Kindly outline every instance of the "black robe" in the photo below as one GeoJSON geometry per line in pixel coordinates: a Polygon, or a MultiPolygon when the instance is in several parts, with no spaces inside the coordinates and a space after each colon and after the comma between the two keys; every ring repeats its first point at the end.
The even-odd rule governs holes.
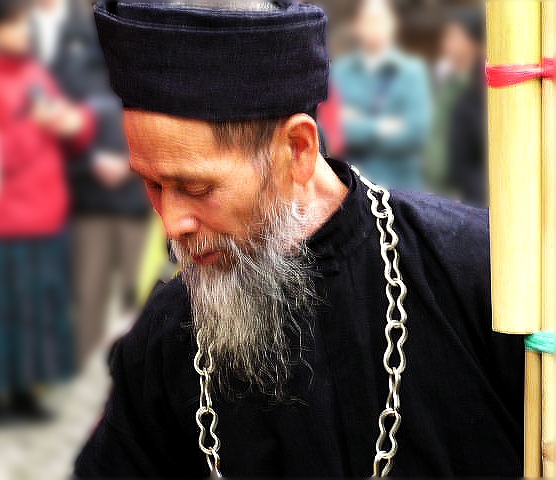
{"type": "MultiPolygon", "coordinates": [[[[523,338],[491,333],[488,213],[425,194],[393,192],[392,203],[396,218],[394,226],[400,237],[401,270],[409,290],[407,300],[409,339],[406,345],[408,365],[401,384],[402,426],[398,433],[399,449],[392,476],[522,476],[523,338]]],[[[308,242],[316,257],[316,287],[323,301],[317,308],[313,337],[305,332],[304,339],[312,339],[305,356],[312,368],[295,365],[289,390],[299,401],[273,405],[254,394],[237,401],[217,401],[223,475],[229,476],[366,477],[372,474],[379,413],[386,406],[387,378],[382,361],[386,343],[384,336],[386,309],[385,283],[378,234],[363,184],[343,163],[330,161],[337,174],[351,189],[343,207],[308,242]]],[[[103,418],[75,464],[77,477],[161,477],[208,476],[207,463],[199,450],[195,415],[199,400],[199,379],[193,367],[195,343],[189,327],[190,317],[187,294],[180,280],[174,280],[153,297],[134,329],[116,347],[110,364],[115,384],[103,418]]]]}

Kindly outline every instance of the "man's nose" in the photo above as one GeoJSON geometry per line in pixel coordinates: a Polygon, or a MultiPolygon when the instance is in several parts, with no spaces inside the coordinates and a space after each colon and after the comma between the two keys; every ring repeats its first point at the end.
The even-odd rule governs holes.
{"type": "Polygon", "coordinates": [[[198,232],[200,227],[200,223],[193,211],[187,200],[181,196],[171,192],[164,192],[162,198],[162,217],[168,236],[173,239],[177,239],[185,235],[198,232]]]}

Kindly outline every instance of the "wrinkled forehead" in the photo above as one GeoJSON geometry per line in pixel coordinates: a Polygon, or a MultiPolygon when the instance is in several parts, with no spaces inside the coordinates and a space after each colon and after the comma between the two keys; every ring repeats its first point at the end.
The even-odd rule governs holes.
{"type": "Polygon", "coordinates": [[[214,135],[214,130],[209,122],[200,120],[179,117],[153,112],[126,109],[124,113],[124,121],[126,134],[129,142],[132,168],[144,176],[178,176],[186,174],[197,177],[215,174],[232,169],[239,162],[246,162],[245,156],[239,152],[225,151],[220,147],[214,135]]]}
{"type": "Polygon", "coordinates": [[[150,144],[153,148],[175,143],[186,146],[191,146],[202,139],[206,142],[210,140],[214,140],[213,130],[209,122],[201,120],[185,118],[161,113],[141,110],[129,109],[124,110],[124,122],[127,135],[130,141],[138,147],[147,148],[150,144]]]}

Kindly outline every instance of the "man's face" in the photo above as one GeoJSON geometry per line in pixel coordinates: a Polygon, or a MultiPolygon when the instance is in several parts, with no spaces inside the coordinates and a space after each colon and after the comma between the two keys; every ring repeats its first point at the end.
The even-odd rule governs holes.
{"type": "Polygon", "coordinates": [[[179,119],[154,113],[127,111],[125,115],[126,130],[130,143],[132,168],[142,176],[146,183],[148,193],[155,208],[163,219],[168,235],[199,265],[217,264],[225,260],[224,239],[232,239],[240,245],[259,236],[264,227],[262,218],[268,186],[264,180],[260,165],[243,152],[219,148],[210,125],[205,122],[186,119],[179,119]]]}
{"type": "Polygon", "coordinates": [[[366,0],[361,8],[353,26],[353,30],[356,38],[360,46],[370,53],[379,54],[391,48],[395,41],[397,30],[397,20],[394,12],[386,0],[366,0]]]}
{"type": "Polygon", "coordinates": [[[12,18],[0,23],[0,51],[6,52],[12,55],[24,55],[30,52],[31,46],[31,34],[30,13],[28,9],[24,9],[12,18]]]}
{"type": "Polygon", "coordinates": [[[465,74],[474,67],[475,63],[479,57],[480,51],[480,47],[469,35],[462,26],[454,22],[446,25],[443,32],[441,45],[443,57],[449,60],[451,65],[457,73],[465,74]]]}
{"type": "Polygon", "coordinates": [[[64,0],[36,0],[35,2],[37,7],[46,11],[56,8],[58,5],[62,4],[64,0]]]}

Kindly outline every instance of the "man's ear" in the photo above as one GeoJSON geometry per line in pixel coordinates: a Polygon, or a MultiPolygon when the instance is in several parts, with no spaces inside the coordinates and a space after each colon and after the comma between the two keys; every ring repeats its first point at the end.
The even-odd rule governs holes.
{"type": "Polygon", "coordinates": [[[288,119],[282,127],[281,132],[291,151],[291,174],[294,182],[299,184],[304,185],[313,177],[319,152],[319,138],[318,127],[314,119],[305,114],[296,114],[288,119]]]}

